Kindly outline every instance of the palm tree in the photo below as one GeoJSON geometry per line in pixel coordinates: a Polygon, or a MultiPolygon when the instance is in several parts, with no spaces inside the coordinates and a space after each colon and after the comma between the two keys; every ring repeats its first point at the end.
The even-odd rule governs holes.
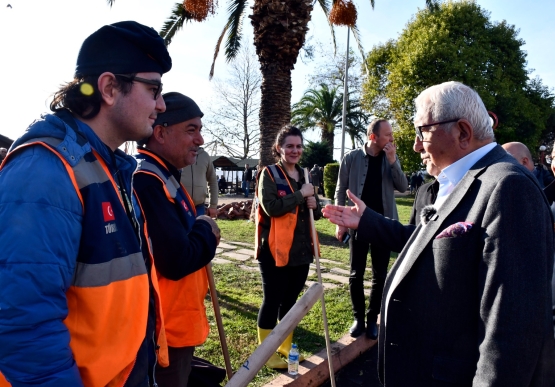
{"type": "Polygon", "coordinates": [[[300,101],[294,105],[291,113],[292,117],[291,122],[296,126],[303,130],[318,128],[321,130],[321,141],[328,144],[329,152],[333,157],[334,133],[335,129],[342,118],[342,112],[343,98],[341,94],[338,94],[337,88],[329,89],[328,84],[320,84],[319,89],[310,89],[306,91],[300,101]]]}
{"type": "MultiPolygon", "coordinates": [[[[271,150],[276,134],[283,125],[289,123],[291,118],[291,72],[294,67],[300,50],[304,43],[308,25],[315,0],[254,0],[253,13],[249,16],[254,29],[254,43],[259,60],[262,77],[260,114],[261,164],[265,166],[274,162],[271,150]]],[[[225,58],[230,61],[236,56],[241,45],[241,28],[248,4],[248,0],[229,0],[228,10],[229,16],[217,43],[214,55],[214,61],[218,55],[220,44],[227,34],[225,58]]],[[[171,15],[164,25],[160,33],[168,45],[177,31],[182,28],[185,22],[199,19],[185,9],[182,3],[176,3],[171,15]]],[[[358,30],[353,22],[350,29],[364,58],[358,30]]],[[[317,0],[327,17],[329,14],[329,0],[317,0]]],[[[437,0],[426,0],[427,7],[431,8],[437,5],[437,0]]],[[[332,0],[333,5],[342,4],[346,1],[352,5],[351,0],[332,0]]],[[[197,3],[204,2],[212,4],[211,0],[190,0],[197,3]]],[[[334,44],[335,40],[333,26],[330,21],[330,27],[334,44]]],[[[116,0],[107,0],[108,5],[112,6],[116,0]]],[[[370,0],[372,7],[374,7],[374,0],[370,0]]],[[[214,62],[210,73],[213,74],[214,62]]]]}
{"type": "MultiPolygon", "coordinates": [[[[338,93],[338,87],[330,89],[327,84],[320,84],[319,89],[311,89],[307,90],[299,102],[293,105],[291,122],[302,130],[317,128],[321,129],[321,141],[327,143],[330,155],[333,157],[333,150],[335,130],[340,124],[342,120],[343,94],[338,93]]],[[[352,146],[353,150],[356,146],[356,142],[363,143],[366,136],[366,126],[368,122],[368,115],[362,111],[358,102],[349,99],[347,102],[346,117],[346,130],[351,139],[352,146]]]]}
{"type": "Polygon", "coordinates": [[[349,136],[351,140],[351,149],[355,150],[357,144],[362,145],[366,141],[367,135],[366,131],[369,119],[369,116],[362,111],[359,105],[357,108],[353,108],[349,102],[347,107],[346,122],[346,132],[349,136]]]}

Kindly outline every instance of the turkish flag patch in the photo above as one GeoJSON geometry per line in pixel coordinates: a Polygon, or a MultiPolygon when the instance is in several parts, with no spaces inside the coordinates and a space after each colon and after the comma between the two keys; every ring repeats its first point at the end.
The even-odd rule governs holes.
{"type": "Polygon", "coordinates": [[[278,190],[278,196],[282,197],[286,196],[286,192],[283,190],[278,190]]]}
{"type": "Polygon", "coordinates": [[[185,210],[185,211],[189,211],[189,210],[188,206],[187,206],[185,201],[183,200],[182,199],[181,203],[185,210]]]}
{"type": "Polygon", "coordinates": [[[110,202],[102,202],[102,208],[104,220],[106,222],[115,220],[115,217],[112,206],[110,202]]]}

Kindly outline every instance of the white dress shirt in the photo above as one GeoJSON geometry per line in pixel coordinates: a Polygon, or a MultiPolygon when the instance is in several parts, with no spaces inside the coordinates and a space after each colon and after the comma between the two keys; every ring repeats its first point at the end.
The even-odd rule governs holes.
{"type": "MultiPolygon", "coordinates": [[[[469,169],[494,148],[497,144],[495,141],[482,147],[470,153],[442,170],[437,179],[440,185],[434,207],[438,210],[449,196],[456,186],[462,179],[469,169]]],[[[421,231],[411,244],[393,279],[386,297],[385,309],[384,313],[385,317],[383,320],[386,325],[387,321],[387,310],[392,291],[396,288],[400,280],[400,277],[403,272],[408,261],[407,257],[411,256],[415,246],[419,246],[421,231]]],[[[421,223],[421,229],[425,228],[427,224],[421,223]]]]}

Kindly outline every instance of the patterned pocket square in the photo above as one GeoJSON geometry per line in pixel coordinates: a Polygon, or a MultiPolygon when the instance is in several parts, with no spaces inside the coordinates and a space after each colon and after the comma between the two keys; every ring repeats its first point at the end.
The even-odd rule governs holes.
{"type": "Polygon", "coordinates": [[[434,238],[436,239],[449,238],[455,238],[461,236],[470,231],[473,226],[473,222],[457,222],[457,223],[450,225],[434,238]]]}

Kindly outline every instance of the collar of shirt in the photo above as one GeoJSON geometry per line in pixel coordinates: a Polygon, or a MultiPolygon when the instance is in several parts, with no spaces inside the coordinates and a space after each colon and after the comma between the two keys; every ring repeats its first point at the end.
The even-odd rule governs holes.
{"type": "Polygon", "coordinates": [[[439,188],[435,205],[437,208],[445,201],[448,196],[464,176],[469,169],[494,148],[497,144],[495,141],[474,151],[445,168],[441,172],[437,179],[439,183],[439,188]]]}

